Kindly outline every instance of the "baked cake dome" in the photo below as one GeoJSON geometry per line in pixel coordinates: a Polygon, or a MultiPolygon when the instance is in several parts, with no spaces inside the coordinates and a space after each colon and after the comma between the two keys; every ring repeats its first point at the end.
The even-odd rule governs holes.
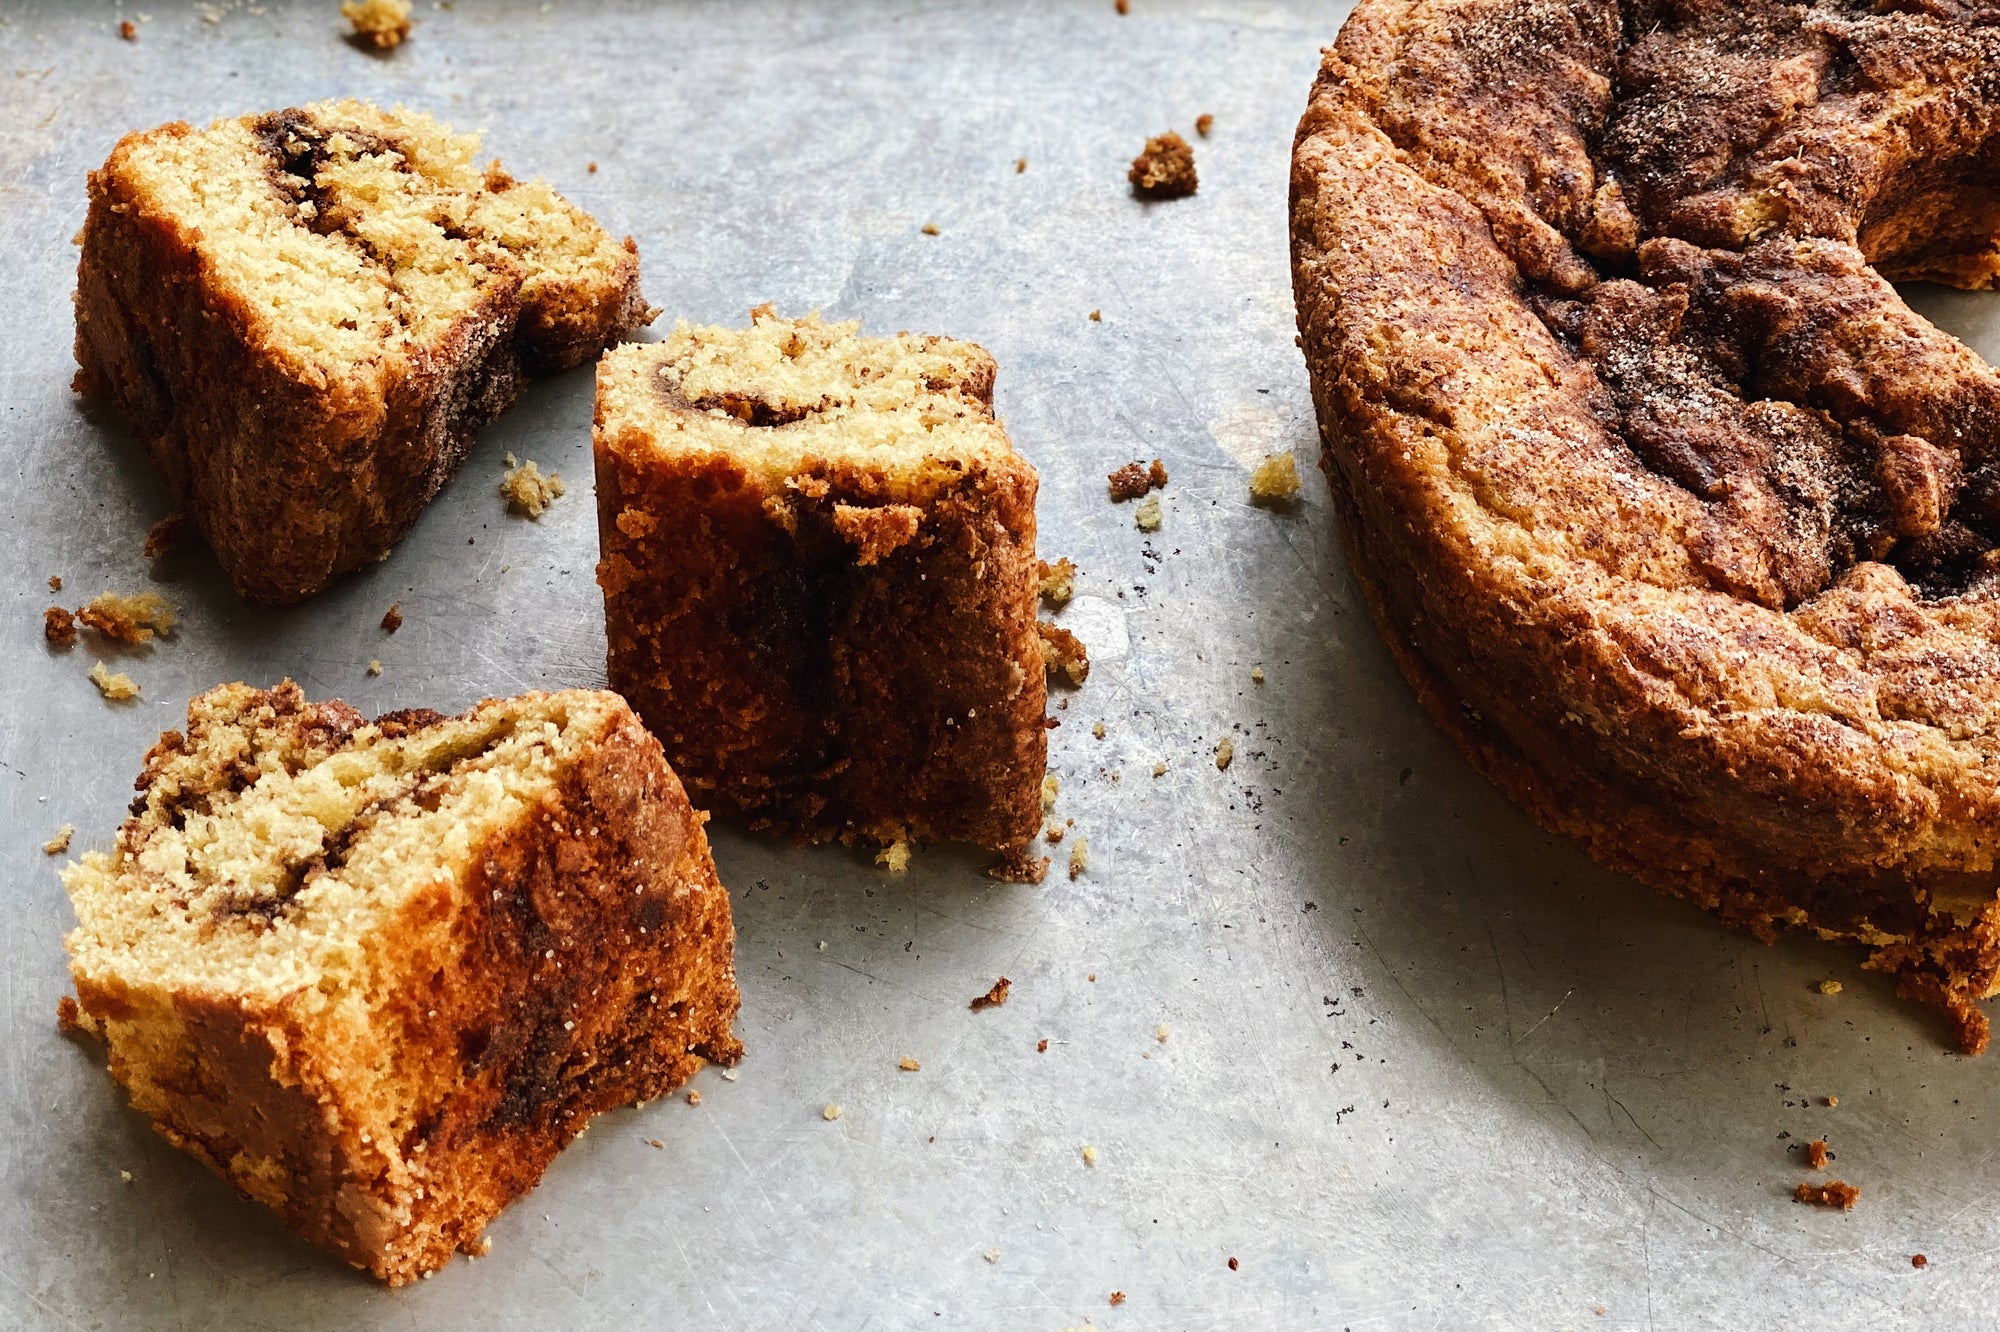
{"type": "Polygon", "coordinates": [[[1968,1052],[1988,1041],[1979,1001],[2000,985],[2000,376],[1974,353],[1905,306],[1892,279],[1988,288],[2000,274],[2000,7],[1949,0],[1796,4],[1574,0],[1363,0],[1325,58],[1295,145],[1291,196],[1295,297],[1325,455],[1354,567],[1384,637],[1431,714],[1480,768],[1546,826],[1577,838],[1601,861],[1769,937],[1783,925],[1866,944],[1907,995],[1939,1006],[1968,1052]]]}

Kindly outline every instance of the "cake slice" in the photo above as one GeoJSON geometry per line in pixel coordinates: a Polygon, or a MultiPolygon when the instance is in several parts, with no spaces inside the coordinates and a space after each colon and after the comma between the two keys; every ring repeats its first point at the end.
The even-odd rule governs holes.
{"type": "Polygon", "coordinates": [[[702,823],[653,740],[617,695],[579,690],[487,701],[455,719],[413,710],[368,721],[341,701],[310,704],[289,680],[271,691],[226,684],[191,701],[186,734],[167,732],[149,753],[115,851],[88,853],[63,875],[80,924],[67,939],[76,994],[63,1016],[107,1041],[111,1072],[164,1136],[276,1211],[298,1234],[394,1285],[436,1269],[457,1249],[479,1251],[481,1230],[598,1112],[665,1094],[710,1060],[733,1064],[742,1049],[729,1028],[738,1006],[729,900],[714,871],[702,823]]]}
{"type": "Polygon", "coordinates": [[[274,604],[304,599],[344,572],[386,555],[461,462],[478,427],[512,403],[523,374],[570,369],[649,317],[638,287],[638,254],[548,187],[475,163],[480,143],[419,113],[342,100],[218,122],[200,130],[181,122],[126,136],[90,180],[76,295],[78,391],[108,400],[133,430],[243,597],[274,604]]]}
{"type": "Polygon", "coordinates": [[[1023,846],[1039,828],[1046,684],[1036,627],[1035,469],[1012,448],[991,407],[996,363],[977,345],[929,336],[859,337],[858,324],[786,319],[760,306],[749,329],[678,327],[662,342],[616,348],[599,362],[595,446],[610,679],[647,720],[699,803],[810,839],[954,838],[1005,851],[1023,846]]]}

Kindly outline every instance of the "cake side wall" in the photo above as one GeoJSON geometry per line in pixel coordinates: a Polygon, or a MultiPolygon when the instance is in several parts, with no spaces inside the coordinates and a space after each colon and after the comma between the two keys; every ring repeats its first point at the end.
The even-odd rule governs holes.
{"type": "Polygon", "coordinates": [[[1038,827],[1046,685],[1035,634],[1034,472],[1025,462],[949,475],[922,495],[870,468],[808,463],[775,494],[724,457],[659,458],[614,423],[600,426],[596,455],[610,681],[646,718],[700,803],[809,838],[921,834],[1011,848],[1031,838],[1038,827]]]}

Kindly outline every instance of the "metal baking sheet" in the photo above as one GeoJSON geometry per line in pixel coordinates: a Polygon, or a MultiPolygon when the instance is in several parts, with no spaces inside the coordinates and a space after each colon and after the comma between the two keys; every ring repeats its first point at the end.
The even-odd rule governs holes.
{"type": "MultiPolygon", "coordinates": [[[[1283,515],[1246,504],[1246,467],[1271,451],[1316,452],[1287,279],[1285,193],[1292,127],[1345,4],[1039,3],[430,4],[410,44],[384,59],[344,43],[334,4],[12,4],[0,8],[0,466],[0,783],[4,1024],[0,1054],[0,1326],[64,1328],[1356,1328],[1926,1327],[1986,1325],[1995,1309],[2000,1056],[1964,1060],[1850,950],[1796,940],[1769,949],[1604,871],[1530,824],[1430,731],[1379,644],[1344,569],[1323,482],[1283,515]],[[71,822],[81,849],[109,841],[146,744],[205,686],[286,676],[372,711],[603,681],[585,370],[533,387],[389,560],[303,606],[273,612],[234,601],[204,552],[172,557],[160,572],[183,626],[154,650],[105,658],[144,687],[136,704],[107,706],[84,678],[97,649],[48,650],[39,621],[55,573],[65,602],[149,585],[140,540],[167,502],[122,432],[72,399],[70,295],[86,175],[124,130],[273,108],[339,94],[423,107],[472,128],[519,174],[541,173],[642,247],[647,293],[674,318],[739,322],[754,303],[978,339],[998,357],[1000,412],[1042,474],[1041,543],[1084,569],[1064,622],[1088,641],[1095,667],[1051,736],[1061,815],[1090,846],[1087,872],[1032,888],[987,882],[974,855],[935,849],[894,878],[855,852],[797,849],[721,827],[715,853],[735,902],[748,1057],[735,1082],[704,1072],[698,1108],[679,1098],[602,1118],[492,1230],[492,1254],[391,1292],[315,1253],[152,1134],[113,1092],[93,1051],[55,1032],[70,914],[42,841],[71,822]],[[1196,198],[1150,206],[1129,197],[1123,171],[1146,136],[1208,112],[1196,198]],[[572,489],[538,524],[507,516],[495,489],[508,450],[565,475],[572,489]],[[1105,497],[1114,465],[1159,456],[1173,475],[1152,537],[1105,497]],[[1795,1205],[1803,1140],[1824,1135],[1861,1202],[1850,1215],[1795,1205]],[[1006,1007],[972,1014],[966,1003],[1002,974],[1015,982],[1006,1007]],[[399,600],[408,622],[390,638],[377,621],[399,600]]],[[[2000,354],[2000,301],[1928,293],[1923,308],[2000,354]]]]}

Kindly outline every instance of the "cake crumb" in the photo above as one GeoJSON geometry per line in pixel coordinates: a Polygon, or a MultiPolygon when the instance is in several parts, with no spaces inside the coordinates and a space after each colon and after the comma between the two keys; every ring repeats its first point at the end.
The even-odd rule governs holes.
{"type": "Polygon", "coordinates": [[[1011,990],[1011,980],[1003,975],[997,979],[988,991],[972,999],[969,1005],[970,1009],[975,1012],[990,1008],[1004,1005],[1008,1000],[1011,990]]]}
{"type": "Polygon", "coordinates": [[[1165,776],[1169,769],[1168,763],[1163,760],[1156,763],[1152,771],[1152,775],[1155,779],[1165,776]]]}
{"type": "Polygon", "coordinates": [[[936,224],[927,222],[921,228],[922,235],[931,236],[939,236],[940,230],[936,224]]]}
{"type": "Polygon", "coordinates": [[[1798,1202],[1852,1211],[1860,1193],[1858,1188],[1836,1179],[1820,1186],[1802,1182],[1795,1187],[1794,1195],[1798,1202]]]}
{"type": "Polygon", "coordinates": [[[1125,1293],[1121,1290],[1115,1290],[1110,1293],[1109,1300],[1110,1305],[1114,1306],[1119,1306],[1125,1303],[1126,1297],[1125,1293]]]}
{"type": "Polygon", "coordinates": [[[1055,774],[1044,774],[1041,785],[1041,803],[1044,810],[1052,808],[1058,797],[1060,786],[1059,780],[1055,774]]]}
{"type": "Polygon", "coordinates": [[[1039,596],[1052,606],[1060,607],[1072,599],[1077,566],[1064,556],[1053,564],[1038,560],[1039,596]]]}
{"type": "Polygon", "coordinates": [[[77,619],[84,625],[115,641],[132,646],[143,644],[158,636],[170,634],[177,620],[172,609],[159,594],[149,590],[129,595],[105,591],[77,612],[77,619]]]}
{"type": "Polygon", "coordinates": [[[737,1081],[740,1075],[740,1070],[733,1068],[727,1068],[722,1071],[721,1075],[725,1080],[733,1082],[737,1081]]]}
{"type": "Polygon", "coordinates": [[[185,513],[177,511],[167,515],[154,524],[148,531],[143,543],[142,552],[146,559],[152,560],[177,550],[184,541],[187,523],[185,513]]]}
{"type": "Polygon", "coordinates": [[[1806,1160],[1809,1168],[1817,1170],[1826,1168],[1829,1160],[1828,1144],[1825,1138],[1811,1140],[1806,1145],[1806,1160]]]}
{"type": "Polygon", "coordinates": [[[1239,1260],[1234,1256],[1230,1256],[1227,1261],[1228,1270],[1235,1271],[1239,1270],[1239,1260]]]}
{"type": "Polygon", "coordinates": [[[1152,489],[1164,487],[1168,482],[1168,473],[1161,459],[1156,458],[1148,465],[1136,460],[1123,465],[1107,476],[1112,501],[1117,502],[1144,497],[1152,489]]]}
{"type": "Polygon", "coordinates": [[[1192,148],[1176,132],[1169,130],[1163,134],[1149,139],[1140,155],[1133,160],[1127,179],[1137,195],[1145,199],[1164,200],[1190,196],[1197,192],[1198,181],[1192,148]]]}
{"type": "Polygon", "coordinates": [[[1918,1269],[1924,1269],[1928,1264],[1928,1260],[1925,1254],[1919,1253],[1912,1256],[1910,1261],[1913,1268],[1918,1269]]]}
{"type": "Polygon", "coordinates": [[[1828,1095],[1822,1099],[1822,1105],[1831,1108],[1839,1106],[1839,1099],[1837,1095],[1828,1095]]]}
{"type": "Polygon", "coordinates": [[[1217,746],[1215,754],[1215,763],[1218,770],[1227,770],[1233,761],[1234,753],[1233,741],[1229,737],[1224,737],[1217,746]]]}
{"type": "Polygon", "coordinates": [[[999,1249],[995,1248],[985,1252],[983,1256],[985,1261],[991,1264],[997,1264],[1000,1257],[999,1249]]]}
{"type": "Polygon", "coordinates": [[[843,1113],[843,1108],[837,1103],[827,1103],[821,1113],[824,1120],[831,1122],[840,1119],[843,1113]]]}
{"type": "Polygon", "coordinates": [[[1166,1024],[1162,1023],[1157,1026],[1155,1032],[1156,1041],[1164,1043],[1169,1039],[1170,1033],[1170,1029],[1166,1024]]]}
{"type": "Polygon", "coordinates": [[[502,479],[500,490],[511,511],[536,520],[560,497],[567,491],[560,474],[552,473],[544,475],[533,460],[518,462],[510,451],[505,456],[507,470],[502,479]]]}
{"type": "Polygon", "coordinates": [[[44,637],[54,647],[67,649],[75,643],[77,636],[76,619],[68,609],[58,606],[51,606],[44,611],[44,637]]]}
{"type": "Polygon", "coordinates": [[[702,1102],[702,1095],[700,1091],[691,1089],[686,1094],[685,1100],[689,1106],[699,1106],[702,1102]]]}
{"type": "Polygon", "coordinates": [[[1050,843],[1059,843],[1064,836],[1066,831],[1063,825],[1052,820],[1045,826],[1042,834],[1045,840],[1050,843]]]}
{"type": "Polygon", "coordinates": [[[413,26],[411,0],[344,0],[340,7],[341,15],[353,25],[356,40],[364,42],[379,50],[392,50],[408,38],[413,26]]]}
{"type": "Polygon", "coordinates": [[[1114,0],[1114,6],[1116,13],[1122,16],[1129,15],[1129,0],[1114,0]]]}
{"type": "Polygon", "coordinates": [[[1072,687],[1081,686],[1089,675],[1089,662],[1086,647],[1076,635],[1053,624],[1038,621],[1037,626],[1043,663],[1049,676],[1066,678],[1072,687]]]}
{"type": "Polygon", "coordinates": [[[140,692],[140,687],[124,672],[111,673],[102,661],[97,661],[89,673],[89,678],[105,699],[116,702],[134,699],[140,692]]]}
{"type": "Polygon", "coordinates": [[[1195,126],[1198,135],[1205,137],[1209,136],[1213,126],[1214,120],[1213,114],[1203,113],[1196,117],[1195,126]]]}
{"type": "Polygon", "coordinates": [[[1099,1159],[1099,1152],[1094,1146],[1086,1144],[1081,1147],[1081,1158],[1087,1168],[1095,1168],[1099,1159]]]}
{"type": "Polygon", "coordinates": [[[1088,869],[1089,860],[1088,843],[1086,837],[1078,836],[1070,849],[1068,863],[1068,876],[1072,881],[1081,876],[1088,869]]]}
{"type": "Polygon", "coordinates": [[[489,1235],[482,1235],[472,1246],[463,1250],[471,1257],[478,1258],[489,1256],[493,1248],[493,1238],[489,1235]]]}
{"type": "Polygon", "coordinates": [[[45,854],[50,855],[62,854],[69,849],[74,832],[74,825],[66,823],[59,828],[54,836],[43,844],[42,848],[45,854]]]}
{"type": "Polygon", "coordinates": [[[1001,882],[1039,884],[1044,881],[1050,864],[1049,857],[1029,857],[1025,851],[1019,851],[1004,858],[988,868],[986,874],[990,878],[1001,882]]]}
{"type": "Polygon", "coordinates": [[[1295,460],[1290,453],[1267,455],[1253,470],[1249,482],[1249,494],[1253,503],[1273,507],[1288,504],[1300,494],[1302,487],[1295,460]]]}
{"type": "Polygon", "coordinates": [[[381,618],[380,627],[388,634],[394,634],[403,626],[404,618],[400,610],[400,602],[392,604],[381,618]]]}
{"type": "Polygon", "coordinates": [[[921,1070],[921,1064],[916,1058],[904,1056],[897,1061],[899,1070],[907,1072],[916,1072],[921,1070]]]}
{"type": "Polygon", "coordinates": [[[1106,736],[1106,729],[1102,721],[1097,721],[1093,723],[1091,730],[1093,737],[1099,740],[1103,740],[1106,736]]]}
{"type": "Polygon", "coordinates": [[[136,24],[129,19],[120,21],[118,28],[118,33],[121,38],[129,42],[138,40],[138,29],[136,24]]]}
{"type": "Polygon", "coordinates": [[[657,1150],[664,1150],[664,1144],[662,1140],[656,1138],[646,1139],[647,1145],[657,1150]]]}
{"type": "Polygon", "coordinates": [[[1044,1038],[1037,1041],[1036,1049],[1037,1053],[1046,1053],[1049,1043],[1048,1039],[1044,1038]]]}
{"type": "Polygon", "coordinates": [[[1090,313],[1088,317],[1091,322],[1102,322],[1101,309],[1093,309],[1090,313]]]}
{"type": "Polygon", "coordinates": [[[1027,169],[1028,162],[1026,156],[1016,159],[1015,168],[1017,174],[1024,174],[1027,169]]]}
{"type": "Polygon", "coordinates": [[[1157,531],[1162,524],[1163,518],[1161,506],[1157,496],[1149,496],[1134,512],[1135,523],[1140,530],[1147,532],[1157,531]]]}
{"type": "Polygon", "coordinates": [[[383,670],[382,663],[377,659],[371,659],[367,668],[367,674],[372,677],[380,676],[383,670]]]}
{"type": "Polygon", "coordinates": [[[122,1168],[119,1172],[121,1182],[126,1183],[132,1183],[134,1179],[134,1174],[130,1171],[122,1168]]]}
{"type": "Polygon", "coordinates": [[[47,581],[47,585],[50,591],[60,591],[63,586],[63,581],[60,575],[50,575],[47,581]]]}
{"type": "Polygon", "coordinates": [[[1253,683],[1261,684],[1265,681],[1266,677],[1264,670],[1261,666],[1253,666],[1250,673],[1250,677],[1253,683]]]}
{"type": "Polygon", "coordinates": [[[878,851],[875,858],[875,863],[886,868],[889,872],[897,874],[906,872],[912,858],[911,846],[907,838],[899,836],[878,851]]]}
{"type": "Polygon", "coordinates": [[[1828,996],[1840,994],[1844,988],[1841,982],[1834,980],[1826,980],[1819,983],[1818,988],[1819,992],[1828,996]]]}
{"type": "Polygon", "coordinates": [[[597,174],[600,165],[595,161],[589,161],[587,164],[587,174],[597,174]]]}

